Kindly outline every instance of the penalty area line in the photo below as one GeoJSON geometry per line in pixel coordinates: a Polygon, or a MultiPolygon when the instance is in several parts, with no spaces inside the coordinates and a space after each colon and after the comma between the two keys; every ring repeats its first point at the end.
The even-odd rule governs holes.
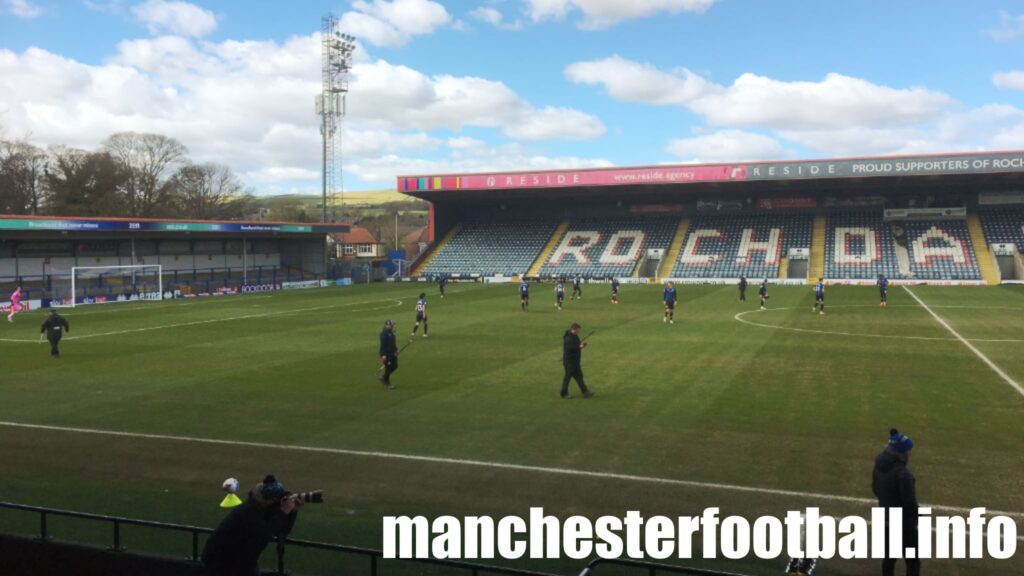
{"type": "Polygon", "coordinates": [[[904,290],[942,326],[980,359],[1009,385],[1013,388],[1024,398],[1024,388],[983,353],[968,340],[961,335],[954,329],[941,317],[935,312],[907,286],[903,286],[904,290]]]}
{"type": "MultiPolygon", "coordinates": [[[[676,486],[710,490],[747,493],[873,506],[878,505],[875,499],[818,493],[666,478],[607,472],[464,459],[336,448],[280,444],[261,442],[131,432],[0,421],[0,426],[24,429],[142,439],[277,450],[396,460],[526,472],[676,486]]],[[[964,514],[969,513],[973,508],[923,504],[934,509],[964,514]]],[[[988,514],[1024,518],[1024,512],[1015,512],[988,510],[988,514]]]]}

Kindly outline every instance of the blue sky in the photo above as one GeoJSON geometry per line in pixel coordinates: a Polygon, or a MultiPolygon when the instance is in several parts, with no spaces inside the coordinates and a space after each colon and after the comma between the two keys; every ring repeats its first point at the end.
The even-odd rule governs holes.
{"type": "Polygon", "coordinates": [[[0,133],[44,146],[62,144],[91,149],[119,130],[157,132],[180,139],[196,161],[225,163],[259,193],[319,191],[319,132],[312,105],[319,88],[319,18],[331,10],[340,17],[342,30],[359,38],[343,137],[344,185],[349,190],[388,188],[402,174],[1024,149],[1024,7],[1020,2],[929,0],[839,2],[738,0],[359,0],[352,2],[105,0],[0,0],[0,133]]]}

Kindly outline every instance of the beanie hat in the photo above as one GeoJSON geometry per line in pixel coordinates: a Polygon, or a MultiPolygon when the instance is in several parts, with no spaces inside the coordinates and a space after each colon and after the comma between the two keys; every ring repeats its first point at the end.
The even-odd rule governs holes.
{"type": "Polygon", "coordinates": [[[894,428],[890,430],[889,447],[895,451],[902,454],[910,451],[915,446],[911,438],[901,433],[896,429],[894,428]]]}
{"type": "Polygon", "coordinates": [[[267,475],[261,483],[257,484],[251,493],[252,497],[259,502],[264,504],[273,502],[283,496],[285,491],[283,485],[278,481],[274,475],[267,475]]]}

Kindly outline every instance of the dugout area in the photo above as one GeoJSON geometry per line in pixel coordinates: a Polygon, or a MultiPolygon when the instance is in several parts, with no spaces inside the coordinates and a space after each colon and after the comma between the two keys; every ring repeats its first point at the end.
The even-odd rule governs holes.
{"type": "Polygon", "coordinates": [[[326,238],[328,234],[348,231],[349,226],[269,222],[235,222],[97,218],[55,218],[0,215],[0,293],[6,294],[21,286],[23,300],[34,304],[32,308],[48,305],[52,300],[69,304],[72,297],[79,303],[138,297],[140,293],[153,291],[156,264],[161,267],[163,294],[196,295],[270,289],[286,282],[315,281],[327,278],[326,238]],[[147,266],[144,283],[138,279],[142,274],[103,268],[116,266],[147,266]],[[75,267],[80,268],[72,295],[70,277],[75,267]]]}

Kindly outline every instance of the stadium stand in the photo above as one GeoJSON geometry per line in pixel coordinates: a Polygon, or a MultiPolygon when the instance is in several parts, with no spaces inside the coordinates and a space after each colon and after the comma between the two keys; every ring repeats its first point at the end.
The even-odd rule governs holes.
{"type": "Polygon", "coordinates": [[[454,276],[463,275],[501,275],[512,276],[526,273],[551,236],[559,222],[552,220],[488,221],[481,220],[464,222],[460,231],[432,257],[421,273],[428,276],[446,274],[454,276]]]}
{"type": "Polygon", "coordinates": [[[785,215],[748,213],[733,215],[701,215],[692,220],[682,252],[673,269],[672,276],[678,278],[738,278],[741,274],[751,278],[779,278],[781,260],[787,255],[790,248],[810,248],[813,217],[805,212],[785,215]]]}
{"type": "Polygon", "coordinates": [[[985,235],[989,243],[1015,243],[1019,251],[1024,251],[1024,207],[1010,207],[1006,206],[992,207],[985,206],[981,208],[980,213],[985,235]]]}
{"type": "Polygon", "coordinates": [[[843,212],[828,215],[827,219],[825,271],[825,277],[831,279],[873,279],[882,274],[889,278],[898,278],[900,274],[893,237],[888,224],[883,221],[882,212],[843,212]]]}
{"type": "Polygon", "coordinates": [[[573,220],[540,271],[541,277],[569,277],[578,274],[587,278],[627,277],[631,275],[638,264],[645,256],[647,249],[668,249],[680,220],[675,217],[617,217],[613,218],[589,218],[573,220]]]}
{"type": "Polygon", "coordinates": [[[892,225],[897,243],[904,239],[910,255],[910,269],[913,279],[932,280],[980,280],[981,276],[968,230],[966,220],[944,220],[942,221],[907,221],[892,225]],[[903,235],[899,234],[902,227],[903,235]]]}

